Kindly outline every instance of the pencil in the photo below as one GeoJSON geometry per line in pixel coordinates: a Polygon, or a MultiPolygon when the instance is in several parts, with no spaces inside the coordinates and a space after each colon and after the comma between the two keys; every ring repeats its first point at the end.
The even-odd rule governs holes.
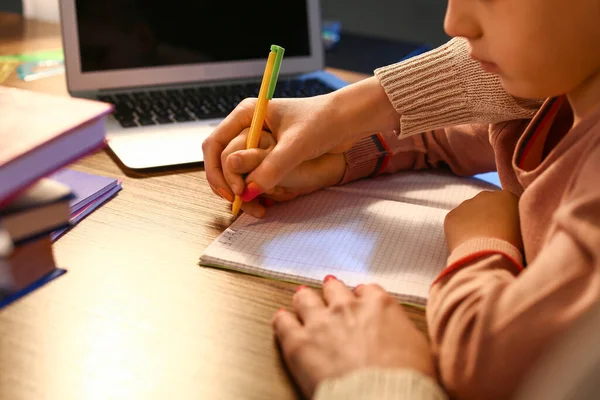
{"type": "MultiPolygon", "coordinates": [[[[246,143],[246,149],[258,147],[263,127],[269,100],[273,97],[279,74],[282,59],[285,50],[281,47],[273,44],[270,48],[270,52],[268,57],[259,92],[257,105],[254,113],[246,143]]],[[[232,207],[232,213],[235,217],[239,213],[242,203],[241,197],[236,194],[232,207]]]]}

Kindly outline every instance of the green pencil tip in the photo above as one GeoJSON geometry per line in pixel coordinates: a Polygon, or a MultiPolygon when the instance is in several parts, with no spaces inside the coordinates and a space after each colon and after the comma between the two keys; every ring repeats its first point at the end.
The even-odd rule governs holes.
{"type": "Polygon", "coordinates": [[[279,46],[275,45],[271,45],[270,50],[276,53],[276,57],[271,77],[269,84],[267,93],[267,97],[269,100],[273,97],[278,78],[280,70],[281,64],[285,50],[285,49],[279,46]]]}

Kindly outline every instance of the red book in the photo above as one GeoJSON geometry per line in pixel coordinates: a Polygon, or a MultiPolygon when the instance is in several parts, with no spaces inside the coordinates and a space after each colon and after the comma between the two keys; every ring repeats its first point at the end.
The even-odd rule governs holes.
{"type": "Polygon", "coordinates": [[[103,146],[105,142],[106,125],[106,117],[113,109],[112,105],[97,101],[61,96],[56,96],[20,89],[0,86],[0,206],[4,205],[21,191],[43,177],[103,146]]]}

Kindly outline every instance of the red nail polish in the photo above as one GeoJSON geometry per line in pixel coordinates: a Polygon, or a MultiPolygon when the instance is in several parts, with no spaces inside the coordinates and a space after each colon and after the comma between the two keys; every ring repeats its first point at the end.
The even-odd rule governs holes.
{"type": "Polygon", "coordinates": [[[251,181],[246,187],[243,192],[240,196],[243,202],[248,202],[252,200],[258,196],[262,193],[262,189],[255,183],[251,181]]]}
{"type": "Polygon", "coordinates": [[[337,281],[337,278],[335,276],[331,275],[327,275],[326,277],[325,275],[324,282],[325,283],[332,279],[336,279],[337,281]]]}
{"type": "Polygon", "coordinates": [[[230,202],[233,202],[234,199],[233,198],[229,192],[222,188],[218,188],[217,191],[223,199],[224,199],[230,202]]]}
{"type": "Polygon", "coordinates": [[[299,291],[307,288],[308,287],[304,285],[300,285],[296,288],[296,292],[300,292],[299,291]]]}

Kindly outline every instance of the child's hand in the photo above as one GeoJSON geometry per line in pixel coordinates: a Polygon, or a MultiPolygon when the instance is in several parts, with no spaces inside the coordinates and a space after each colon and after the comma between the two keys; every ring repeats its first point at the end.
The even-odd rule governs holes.
{"type": "Polygon", "coordinates": [[[436,374],[432,355],[426,337],[417,330],[396,300],[377,285],[361,285],[352,292],[340,281],[334,278],[326,279],[323,288],[324,298],[311,288],[300,287],[293,299],[294,313],[282,310],[276,312],[272,323],[275,335],[281,347],[284,359],[291,373],[306,397],[311,398],[319,383],[326,379],[340,377],[355,370],[366,367],[397,368],[407,368],[416,370],[436,380],[436,374]]]}
{"type": "MultiPolygon", "coordinates": [[[[269,103],[265,120],[266,130],[271,131],[272,146],[264,163],[255,164],[256,172],[249,170],[244,172],[252,172],[248,182],[254,182],[264,191],[270,190],[302,163],[308,160],[313,160],[326,153],[340,153],[351,146],[344,135],[342,123],[334,117],[340,108],[333,105],[331,95],[299,99],[274,99],[269,103]]],[[[240,196],[244,189],[243,182],[226,173],[225,159],[227,155],[232,153],[231,149],[240,150],[245,148],[245,142],[240,141],[240,137],[246,137],[246,132],[251,123],[256,103],[256,99],[247,99],[240,104],[215,130],[211,136],[203,143],[204,160],[207,179],[216,192],[225,190],[240,196]]],[[[260,148],[267,149],[263,142],[260,148]]]]}
{"type": "Polygon", "coordinates": [[[479,237],[496,238],[507,241],[521,250],[523,245],[521,236],[518,203],[518,197],[506,190],[490,192],[483,192],[464,202],[447,214],[444,225],[448,247],[450,252],[463,243],[471,239],[479,237]]]}
{"type": "MultiPolygon", "coordinates": [[[[294,198],[338,183],[343,176],[345,169],[345,157],[341,154],[327,154],[312,160],[305,161],[286,175],[279,184],[260,196],[259,201],[247,201],[243,203],[242,208],[253,216],[261,218],[264,214],[264,210],[260,203],[260,200],[269,199],[273,201],[286,201],[294,198]]],[[[275,138],[268,132],[263,130],[258,148],[246,150],[245,146],[248,130],[246,129],[238,137],[231,141],[221,155],[222,172],[229,187],[244,188],[245,184],[243,175],[253,171],[266,157],[276,144],[275,138]]]]}

